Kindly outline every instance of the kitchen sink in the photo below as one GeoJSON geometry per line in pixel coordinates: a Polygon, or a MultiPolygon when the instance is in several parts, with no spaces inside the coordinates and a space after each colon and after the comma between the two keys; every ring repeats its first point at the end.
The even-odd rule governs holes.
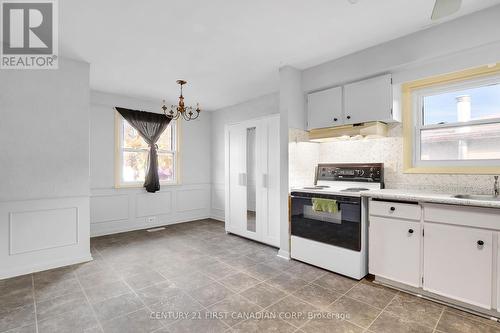
{"type": "Polygon", "coordinates": [[[453,196],[454,198],[472,200],[491,201],[500,201],[500,196],[494,197],[496,196],[490,195],[481,195],[463,194],[460,194],[453,196]]]}

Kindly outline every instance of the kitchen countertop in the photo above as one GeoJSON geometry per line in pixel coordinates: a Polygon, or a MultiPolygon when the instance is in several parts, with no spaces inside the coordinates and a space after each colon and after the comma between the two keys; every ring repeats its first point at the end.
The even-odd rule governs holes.
{"type": "Polygon", "coordinates": [[[469,206],[496,208],[500,208],[500,201],[489,201],[465,199],[454,198],[454,194],[424,192],[411,190],[397,189],[382,189],[380,190],[372,190],[361,193],[361,196],[381,199],[403,201],[410,201],[423,202],[469,206]]]}

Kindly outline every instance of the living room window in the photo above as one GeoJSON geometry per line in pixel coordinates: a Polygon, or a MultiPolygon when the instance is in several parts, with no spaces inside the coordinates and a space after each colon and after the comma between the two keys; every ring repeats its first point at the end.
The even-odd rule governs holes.
{"type": "Polygon", "coordinates": [[[484,68],[466,71],[414,82],[403,85],[404,106],[405,146],[405,171],[420,173],[434,172],[441,173],[490,173],[500,168],[500,72],[496,65],[484,68]]]}
{"type": "MultiPolygon", "coordinates": [[[[146,171],[149,146],[141,137],[135,129],[124,119],[119,114],[116,118],[117,135],[116,142],[117,151],[116,158],[116,183],[117,187],[135,186],[140,186],[144,183],[146,171]]],[[[158,149],[158,171],[159,179],[161,184],[173,184],[178,181],[177,173],[178,141],[177,134],[177,122],[172,120],[160,137],[157,143],[158,149]]]]}

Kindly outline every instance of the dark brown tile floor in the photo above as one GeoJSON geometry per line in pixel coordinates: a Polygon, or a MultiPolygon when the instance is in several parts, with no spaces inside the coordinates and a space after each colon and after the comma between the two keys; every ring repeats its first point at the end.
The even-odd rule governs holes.
{"type": "Polygon", "coordinates": [[[93,262],[52,270],[0,281],[0,332],[173,332],[388,332],[443,332],[447,333],[482,332],[500,332],[500,324],[377,285],[365,280],[359,282],[298,262],[278,258],[276,249],[231,235],[226,235],[222,223],[210,219],[169,226],[163,231],[152,233],[138,231],[96,238],[91,240],[93,262]]]}

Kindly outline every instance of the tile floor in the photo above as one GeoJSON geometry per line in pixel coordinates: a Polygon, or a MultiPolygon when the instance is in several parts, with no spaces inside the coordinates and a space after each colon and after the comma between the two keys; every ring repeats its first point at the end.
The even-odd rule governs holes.
{"type": "Polygon", "coordinates": [[[222,223],[210,219],[169,226],[163,231],[152,233],[138,231],[96,238],[91,240],[93,262],[52,270],[0,281],[0,332],[187,332],[439,332],[500,332],[500,324],[374,284],[367,280],[356,281],[295,261],[287,261],[276,256],[277,250],[233,235],[226,235],[222,223]]]}

